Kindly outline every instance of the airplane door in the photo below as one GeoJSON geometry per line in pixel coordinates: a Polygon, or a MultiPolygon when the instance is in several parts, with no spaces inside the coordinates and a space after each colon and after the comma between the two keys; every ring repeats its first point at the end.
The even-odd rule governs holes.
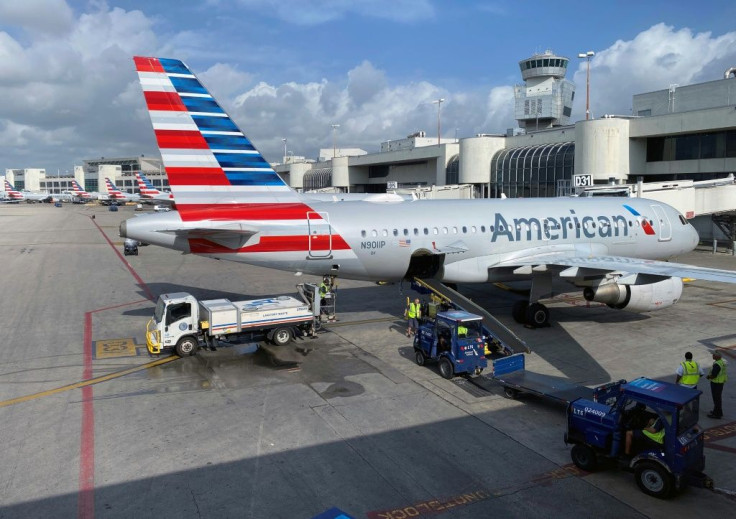
{"type": "Polygon", "coordinates": [[[656,218],[655,225],[658,231],[658,241],[668,241],[672,239],[672,227],[668,217],[661,205],[651,205],[656,218]]]}
{"type": "Polygon", "coordinates": [[[329,216],[327,212],[320,212],[308,211],[307,218],[309,234],[308,251],[308,258],[327,258],[331,257],[331,248],[332,244],[331,229],[329,222],[329,216]]]}

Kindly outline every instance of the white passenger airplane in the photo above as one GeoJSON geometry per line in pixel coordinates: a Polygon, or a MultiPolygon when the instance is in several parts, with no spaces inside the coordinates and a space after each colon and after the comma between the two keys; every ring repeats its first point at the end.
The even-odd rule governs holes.
{"type": "Polygon", "coordinates": [[[120,202],[129,202],[127,201],[135,202],[139,201],[141,197],[137,194],[133,194],[126,192],[124,192],[117,188],[110,178],[106,177],[105,180],[106,186],[108,193],[109,199],[120,202]]]}
{"type": "Polygon", "coordinates": [[[176,59],[134,57],[155,133],[177,205],[177,212],[144,215],[121,223],[120,236],[203,256],[316,275],[333,274],[348,278],[379,281],[396,281],[415,277],[432,278],[448,283],[480,283],[524,279],[532,280],[530,299],[514,306],[514,317],[535,327],[548,323],[549,311],[539,300],[550,295],[552,280],[556,276],[584,289],[585,298],[620,309],[651,311],[674,305],[682,295],[682,276],[735,283],[736,272],[658,261],[691,251],[698,242],[698,233],[681,214],[667,204],[638,198],[565,198],[446,200],[365,199],[360,201],[315,201],[290,189],[185,65],[176,59]]]}
{"type": "Polygon", "coordinates": [[[148,178],[141,172],[136,172],[136,178],[141,198],[140,202],[159,203],[174,205],[174,196],[169,192],[163,192],[155,188],[148,178]]]}

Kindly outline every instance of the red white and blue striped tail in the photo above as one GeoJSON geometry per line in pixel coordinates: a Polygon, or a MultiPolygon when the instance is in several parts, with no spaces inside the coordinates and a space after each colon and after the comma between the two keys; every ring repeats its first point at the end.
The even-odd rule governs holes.
{"type": "Polygon", "coordinates": [[[276,173],[255,147],[185,64],[179,60],[149,57],[134,57],[135,63],[172,192],[177,201],[177,207],[183,219],[202,218],[213,212],[235,215],[242,210],[246,214],[252,204],[294,203],[298,201],[297,195],[276,173]]]}
{"type": "Polygon", "coordinates": [[[150,181],[144,174],[140,172],[136,172],[137,185],[142,196],[154,196],[162,194],[158,189],[156,189],[150,181]]]}
{"type": "Polygon", "coordinates": [[[72,189],[75,196],[77,196],[81,198],[90,198],[90,197],[89,193],[84,190],[76,180],[72,180],[72,189]]]}

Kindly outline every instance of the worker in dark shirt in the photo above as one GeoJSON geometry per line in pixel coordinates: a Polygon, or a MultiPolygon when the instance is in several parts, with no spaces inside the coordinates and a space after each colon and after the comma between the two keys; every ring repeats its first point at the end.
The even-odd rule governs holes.
{"type": "Polygon", "coordinates": [[[722,418],[723,414],[722,407],[722,396],[723,388],[727,379],[726,368],[726,361],[722,359],[720,352],[714,352],[712,356],[714,363],[707,377],[710,382],[712,396],[714,407],[712,411],[707,416],[711,418],[718,419],[722,418]]]}

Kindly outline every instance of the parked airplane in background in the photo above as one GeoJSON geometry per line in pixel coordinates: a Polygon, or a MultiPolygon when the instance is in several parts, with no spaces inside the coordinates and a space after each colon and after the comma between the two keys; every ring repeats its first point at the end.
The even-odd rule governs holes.
{"type": "Polygon", "coordinates": [[[7,203],[16,203],[24,200],[25,198],[23,194],[19,190],[18,192],[6,178],[4,182],[3,201],[7,203]]]}
{"type": "Polygon", "coordinates": [[[140,195],[120,191],[109,178],[105,177],[105,181],[109,197],[112,200],[120,202],[127,202],[129,201],[136,202],[140,200],[140,195]]]}
{"type": "Polygon", "coordinates": [[[516,319],[538,327],[547,323],[550,312],[538,301],[552,294],[552,278],[561,278],[584,290],[585,298],[620,309],[647,311],[669,307],[678,301],[682,292],[682,276],[735,283],[736,272],[658,261],[691,251],[698,242],[698,233],[683,216],[667,204],[639,198],[573,198],[430,200],[409,201],[398,199],[327,202],[310,200],[289,188],[186,66],[176,59],[135,57],[135,63],[178,211],[140,216],[121,223],[120,236],[203,256],[316,275],[331,274],[353,279],[392,281],[414,278],[432,278],[448,283],[482,283],[522,279],[533,281],[529,301],[521,301],[513,308],[516,319]]]}
{"type": "Polygon", "coordinates": [[[88,200],[92,198],[92,195],[84,190],[76,180],[72,180],[72,193],[78,198],[84,200],[88,200]]]}
{"type": "Polygon", "coordinates": [[[149,202],[174,204],[173,194],[169,192],[162,192],[155,188],[148,178],[146,178],[144,174],[140,172],[136,172],[136,177],[142,202],[150,201],[149,202]]]}

